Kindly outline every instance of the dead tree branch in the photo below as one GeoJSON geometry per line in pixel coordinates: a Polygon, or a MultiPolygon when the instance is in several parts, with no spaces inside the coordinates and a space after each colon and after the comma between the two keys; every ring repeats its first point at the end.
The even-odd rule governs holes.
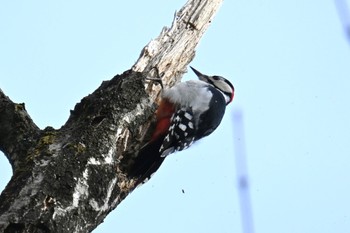
{"type": "Polygon", "coordinates": [[[9,160],[13,169],[13,176],[0,197],[0,232],[90,232],[100,224],[109,212],[113,210],[134,188],[134,182],[125,171],[129,161],[146,138],[148,129],[152,128],[152,120],[157,104],[160,87],[144,78],[153,76],[152,68],[156,66],[163,75],[163,83],[168,87],[178,82],[195,53],[195,48],[223,0],[189,0],[181,10],[175,14],[171,28],[164,28],[158,37],[150,42],[142,51],[140,57],[131,69],[105,82],[91,94],[85,97],[75,107],[66,123],[59,129],[47,128],[40,130],[33,122],[22,104],[15,104],[0,90],[0,148],[9,160]]]}

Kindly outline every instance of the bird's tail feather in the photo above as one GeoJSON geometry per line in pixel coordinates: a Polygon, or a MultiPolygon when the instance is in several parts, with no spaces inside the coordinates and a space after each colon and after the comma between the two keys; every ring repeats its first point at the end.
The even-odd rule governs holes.
{"type": "Polygon", "coordinates": [[[147,181],[151,176],[154,172],[156,172],[166,157],[161,157],[161,156],[159,151],[164,139],[164,137],[158,137],[157,139],[148,143],[140,149],[140,150],[137,157],[134,161],[129,170],[129,175],[137,179],[136,185],[138,185],[147,181]]]}

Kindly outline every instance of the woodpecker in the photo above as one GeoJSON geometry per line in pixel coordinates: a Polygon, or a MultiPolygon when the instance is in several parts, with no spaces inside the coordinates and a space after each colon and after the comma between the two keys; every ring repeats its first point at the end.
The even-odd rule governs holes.
{"type": "Polygon", "coordinates": [[[224,115],[226,107],[234,98],[234,86],[226,79],[220,76],[207,76],[192,67],[191,68],[198,77],[200,79],[181,82],[170,88],[163,90],[160,103],[156,113],[156,125],[150,141],[141,148],[134,164],[129,172],[130,175],[137,178],[136,184],[144,183],[160,166],[166,156],[174,152],[183,150],[189,147],[196,141],[212,133],[219,125],[224,115]]]}

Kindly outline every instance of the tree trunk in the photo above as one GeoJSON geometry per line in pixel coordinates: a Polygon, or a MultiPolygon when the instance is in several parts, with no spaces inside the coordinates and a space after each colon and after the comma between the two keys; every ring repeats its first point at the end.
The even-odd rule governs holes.
{"type": "Polygon", "coordinates": [[[138,60],[131,69],[105,82],[91,94],[85,97],[75,107],[66,123],[58,130],[48,127],[42,130],[37,127],[26,111],[24,104],[13,103],[0,89],[0,149],[12,164],[13,176],[0,197],[0,232],[90,232],[100,224],[109,212],[113,210],[135,187],[135,180],[128,175],[128,167],[136,157],[138,149],[146,142],[153,127],[154,116],[161,87],[147,78],[156,78],[156,66],[161,74],[165,89],[178,82],[195,54],[194,50],[201,37],[209,25],[222,0],[189,0],[181,10],[176,13],[171,28],[164,27],[160,35],[145,46],[138,60]]]}

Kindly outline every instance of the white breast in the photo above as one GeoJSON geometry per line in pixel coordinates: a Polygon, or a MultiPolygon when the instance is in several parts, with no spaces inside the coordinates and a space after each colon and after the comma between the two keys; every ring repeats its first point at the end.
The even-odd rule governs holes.
{"type": "Polygon", "coordinates": [[[193,111],[195,112],[199,111],[203,112],[209,108],[209,103],[212,97],[212,93],[208,89],[208,83],[198,80],[189,80],[191,81],[182,82],[177,84],[171,88],[164,90],[162,96],[163,98],[167,98],[171,102],[178,105],[185,107],[191,106],[193,111]]]}

